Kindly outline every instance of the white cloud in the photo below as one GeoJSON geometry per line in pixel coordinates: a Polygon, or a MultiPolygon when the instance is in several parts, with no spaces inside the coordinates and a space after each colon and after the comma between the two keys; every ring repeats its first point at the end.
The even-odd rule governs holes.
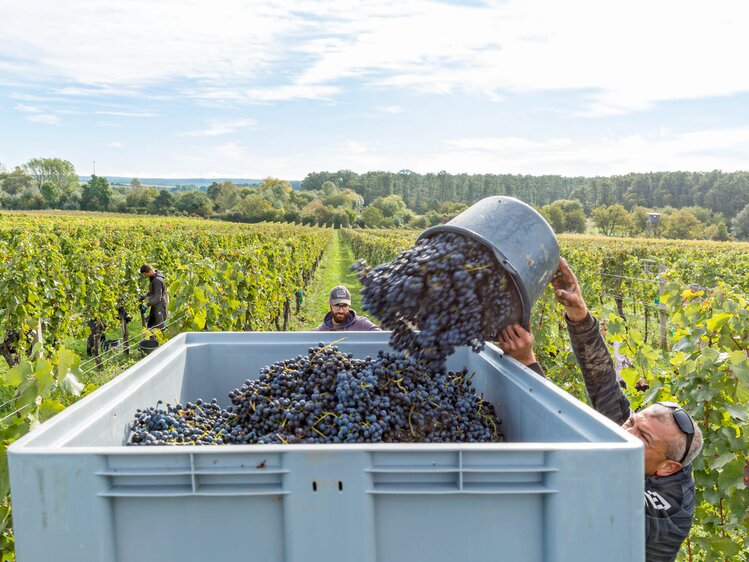
{"type": "Polygon", "coordinates": [[[707,171],[719,168],[728,171],[746,169],[745,155],[749,150],[749,128],[728,129],[697,131],[675,134],[665,131],[658,135],[633,135],[587,139],[583,140],[567,138],[535,139],[508,137],[464,138],[445,140],[446,150],[433,156],[421,158],[415,169],[427,170],[444,169],[453,172],[471,170],[477,173],[508,173],[586,175],[605,175],[652,171],[691,170],[707,171]]]}
{"type": "Polygon", "coordinates": [[[484,137],[482,138],[470,138],[450,139],[445,142],[450,146],[459,149],[470,151],[504,152],[505,151],[527,151],[535,149],[560,148],[564,148],[569,147],[572,143],[571,139],[548,139],[539,141],[518,137],[484,137]]]}
{"type": "Polygon", "coordinates": [[[350,41],[341,44],[327,43],[321,51],[319,60],[305,71],[302,81],[314,84],[346,76],[364,76],[386,87],[406,87],[429,93],[474,92],[496,100],[500,91],[516,92],[574,90],[588,92],[589,114],[600,115],[645,108],[657,101],[723,95],[749,90],[749,75],[735,72],[735,54],[748,51],[749,37],[742,29],[749,7],[745,2],[725,0],[713,5],[667,1],[655,3],[636,0],[614,10],[609,4],[589,0],[528,2],[516,0],[482,9],[408,2],[411,11],[394,18],[349,22],[349,29],[360,28],[350,41]]]}
{"type": "MultiPolygon", "coordinates": [[[[160,177],[169,177],[164,175],[171,173],[176,177],[185,177],[187,170],[193,170],[186,176],[252,178],[277,177],[288,179],[303,179],[310,170],[340,169],[343,162],[343,167],[361,172],[374,169],[385,169],[397,159],[384,150],[385,146],[374,141],[347,140],[332,145],[311,146],[299,153],[289,151],[278,153],[261,146],[251,145],[247,143],[231,141],[219,143],[208,147],[192,147],[180,152],[179,163],[171,169],[160,169],[156,175],[160,177]]],[[[153,174],[145,170],[139,173],[142,178],[153,174]]]]}
{"type": "Polygon", "coordinates": [[[328,100],[341,91],[340,87],[321,85],[296,85],[292,84],[263,88],[254,88],[238,89],[209,87],[205,88],[193,88],[182,91],[184,95],[202,102],[223,104],[231,102],[260,103],[267,103],[297,99],[320,100],[328,100]]]}
{"type": "Polygon", "coordinates": [[[1,54],[11,60],[32,62],[38,71],[49,77],[64,77],[81,86],[64,88],[69,95],[93,94],[99,86],[124,85],[141,86],[174,79],[229,81],[234,78],[251,76],[276,58],[275,38],[302,26],[303,21],[285,17],[288,6],[269,1],[257,2],[227,0],[218,4],[208,4],[200,0],[149,2],[138,0],[123,0],[114,4],[103,4],[86,0],[71,0],[63,4],[50,0],[29,3],[22,0],[8,0],[0,7],[0,30],[4,38],[1,54]],[[24,33],[31,28],[36,29],[34,34],[24,33]]]}
{"type": "Polygon", "coordinates": [[[95,114],[102,115],[119,116],[124,117],[143,118],[154,117],[158,114],[151,112],[140,112],[134,111],[130,112],[126,111],[96,111],[95,114]]]}
{"type": "Polygon", "coordinates": [[[378,111],[385,113],[393,114],[397,114],[403,112],[403,108],[399,106],[396,106],[392,105],[394,106],[389,106],[377,107],[378,111]]]}
{"type": "Polygon", "coordinates": [[[15,107],[16,110],[21,112],[28,113],[41,113],[43,110],[40,108],[35,106],[31,106],[26,104],[17,104],[15,107]]]}
{"type": "Polygon", "coordinates": [[[247,161],[252,157],[252,151],[247,147],[235,142],[227,142],[213,147],[213,151],[222,158],[230,160],[247,161]]]}
{"type": "Polygon", "coordinates": [[[484,137],[448,139],[442,142],[442,149],[425,148],[419,155],[393,149],[387,142],[353,140],[343,141],[336,144],[322,144],[297,153],[280,153],[238,142],[226,142],[204,147],[190,147],[174,152],[174,157],[158,163],[136,158],[134,168],[120,169],[112,174],[142,177],[214,177],[259,178],[270,176],[288,179],[302,179],[311,170],[350,169],[359,173],[375,170],[398,171],[405,168],[424,173],[446,170],[451,173],[483,173],[558,174],[570,176],[604,176],[637,172],[686,170],[703,171],[721,169],[727,172],[746,169],[746,155],[749,151],[749,127],[694,131],[678,134],[667,131],[651,135],[638,135],[599,137],[584,140],[562,137],[545,140],[521,137],[484,137]],[[145,167],[134,172],[139,165],[145,167]]]}
{"type": "Polygon", "coordinates": [[[25,101],[48,101],[48,99],[41,96],[39,96],[17,92],[12,92],[8,94],[8,98],[15,99],[25,101]]]}
{"type": "Polygon", "coordinates": [[[214,123],[207,128],[198,130],[177,133],[178,136],[185,137],[208,137],[219,136],[229,134],[244,128],[252,127],[257,123],[252,119],[239,119],[237,120],[214,123]]]}
{"type": "Polygon", "coordinates": [[[244,93],[249,100],[257,102],[262,102],[283,101],[293,99],[328,99],[342,90],[338,87],[319,85],[287,85],[283,86],[262,89],[258,88],[247,89],[244,93]]]}
{"type": "Polygon", "coordinates": [[[284,176],[302,178],[311,170],[327,170],[350,169],[361,173],[374,170],[388,170],[397,171],[403,168],[402,162],[405,154],[392,150],[388,143],[371,139],[363,140],[350,139],[342,142],[316,148],[289,163],[288,171],[284,176]]]}
{"type": "Polygon", "coordinates": [[[36,113],[28,116],[27,120],[32,122],[51,125],[60,125],[60,118],[56,115],[40,113],[36,113]]]}
{"type": "Polygon", "coordinates": [[[379,88],[404,88],[437,94],[466,91],[500,101],[503,92],[574,91],[588,93],[588,115],[603,115],[641,109],[663,100],[717,96],[749,91],[749,74],[735,70],[738,55],[749,51],[749,35],[744,31],[749,5],[742,0],[717,0],[709,4],[676,0],[635,0],[615,5],[595,0],[511,0],[470,7],[426,0],[369,2],[358,0],[335,0],[323,3],[310,0],[228,0],[214,5],[200,0],[123,0],[109,5],[84,0],[54,1],[6,0],[0,7],[0,57],[6,61],[0,67],[7,74],[70,84],[56,91],[66,96],[153,96],[157,85],[208,101],[278,102],[293,99],[326,99],[345,92],[341,81],[352,77],[379,88]],[[270,76],[276,86],[267,85],[270,76]]]}
{"type": "Polygon", "coordinates": [[[46,97],[42,96],[37,96],[33,94],[25,94],[21,92],[10,92],[8,95],[9,98],[14,100],[29,101],[50,101],[51,98],[46,97]]]}
{"type": "Polygon", "coordinates": [[[288,179],[300,179],[304,174],[297,176],[290,174],[298,159],[293,155],[275,155],[271,153],[267,153],[260,149],[235,142],[227,142],[211,146],[208,150],[202,149],[189,149],[180,154],[184,166],[177,166],[173,171],[176,177],[184,177],[185,167],[195,171],[195,175],[202,177],[228,177],[254,179],[258,179],[270,176],[288,179]]]}
{"type": "Polygon", "coordinates": [[[109,144],[109,146],[116,149],[120,149],[124,148],[124,144],[122,142],[118,141],[111,141],[109,144]]]}
{"type": "MultiPolygon", "coordinates": [[[[743,28],[749,19],[749,3],[737,0],[717,0],[710,5],[672,0],[615,4],[586,0],[490,0],[473,6],[433,0],[328,0],[228,0],[210,5],[203,0],[121,0],[110,4],[84,0],[6,0],[0,4],[0,77],[7,108],[14,108],[19,119],[49,125],[112,127],[100,142],[116,137],[127,149],[118,154],[122,166],[164,166],[150,175],[217,170],[216,175],[303,177],[308,170],[348,168],[427,171],[604,174],[653,169],[746,169],[749,146],[736,100],[706,105],[704,113],[689,104],[690,115],[684,119],[684,105],[669,105],[669,113],[656,113],[658,102],[749,93],[749,74],[737,70],[743,53],[749,52],[749,35],[743,28]],[[495,115],[482,119],[483,99],[503,103],[495,115]],[[649,108],[655,111],[626,120],[605,117],[649,108]],[[263,128],[263,142],[255,135],[229,135],[251,127],[263,128]],[[710,127],[717,130],[679,133],[687,127],[710,127]],[[439,145],[438,134],[454,137],[439,145]],[[734,122],[736,129],[716,129],[734,122]],[[222,142],[237,139],[249,144],[222,142]]],[[[32,149],[54,153],[58,139],[36,137],[33,147],[5,143],[6,157],[26,161],[32,149]]],[[[83,163],[90,159],[84,135],[71,135],[71,149],[83,163]]]]}
{"type": "Polygon", "coordinates": [[[107,96],[138,96],[137,90],[130,87],[126,88],[121,85],[117,87],[99,86],[94,87],[90,86],[68,86],[61,88],[55,88],[52,93],[62,96],[81,98],[107,96]]]}
{"type": "Polygon", "coordinates": [[[346,141],[346,152],[353,154],[359,155],[368,153],[371,150],[367,143],[353,140],[346,141]]]}

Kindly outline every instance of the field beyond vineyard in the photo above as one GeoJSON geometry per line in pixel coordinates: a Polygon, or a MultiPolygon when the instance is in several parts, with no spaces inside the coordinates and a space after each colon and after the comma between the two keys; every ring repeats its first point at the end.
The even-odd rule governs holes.
{"type": "MultiPolygon", "coordinates": [[[[137,269],[146,262],[165,272],[170,296],[169,315],[162,339],[184,331],[219,330],[260,331],[310,328],[322,319],[317,317],[332,281],[349,269],[352,259],[365,259],[370,265],[391,260],[416,240],[417,230],[334,229],[271,223],[247,225],[180,218],[0,213],[0,390],[0,431],[3,455],[0,459],[0,550],[12,561],[13,542],[5,450],[11,442],[137,360],[137,342],[148,335],[141,326],[138,298],[148,288],[137,269]],[[112,351],[95,347],[91,358],[83,357],[89,336],[123,340],[124,344],[112,351]]],[[[693,466],[698,492],[696,524],[679,560],[746,560],[749,531],[749,329],[749,244],[561,235],[559,239],[562,254],[577,275],[592,312],[608,324],[607,341],[618,348],[627,365],[622,372],[633,408],[660,400],[678,400],[701,425],[705,438],[704,452],[693,466]],[[634,390],[637,382],[648,385],[645,391],[634,390]]],[[[533,309],[531,322],[538,356],[550,379],[583,401],[586,395],[569,345],[560,308],[547,290],[533,309]]]]}

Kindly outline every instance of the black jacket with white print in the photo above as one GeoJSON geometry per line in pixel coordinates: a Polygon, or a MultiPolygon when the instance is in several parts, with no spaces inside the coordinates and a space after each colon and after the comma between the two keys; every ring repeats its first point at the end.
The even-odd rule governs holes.
{"type": "MultiPolygon", "coordinates": [[[[691,465],[687,465],[677,472],[667,477],[645,477],[645,510],[646,562],[674,562],[681,545],[688,535],[692,525],[694,513],[695,491],[691,465]]],[[[583,375],[587,391],[593,406],[597,411],[621,426],[631,414],[629,401],[616,379],[616,373],[610,353],[600,332],[597,320],[589,314],[586,318],[578,322],[567,321],[572,346],[583,375]]],[[[544,373],[538,364],[528,366],[539,374],[544,373]]]]}

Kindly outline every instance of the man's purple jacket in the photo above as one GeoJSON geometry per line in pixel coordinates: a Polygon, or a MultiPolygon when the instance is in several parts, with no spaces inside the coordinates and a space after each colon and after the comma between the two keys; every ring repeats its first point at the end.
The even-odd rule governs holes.
{"type": "Polygon", "coordinates": [[[328,312],[325,317],[323,323],[316,328],[316,331],[381,331],[381,329],[364,316],[357,316],[354,310],[350,310],[346,318],[339,326],[333,327],[332,312],[328,312]]]}

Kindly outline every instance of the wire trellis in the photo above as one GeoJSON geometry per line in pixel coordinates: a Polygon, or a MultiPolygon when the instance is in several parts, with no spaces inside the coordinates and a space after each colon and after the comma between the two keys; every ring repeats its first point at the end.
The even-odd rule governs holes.
{"type": "MultiPolygon", "coordinates": [[[[114,358],[119,356],[125,353],[125,347],[126,346],[122,345],[118,352],[108,356],[102,360],[102,364],[111,362],[114,358]]],[[[79,368],[81,371],[79,376],[84,376],[90,373],[99,368],[97,363],[91,368],[84,370],[82,370],[83,363],[79,368]]],[[[170,326],[183,319],[186,315],[186,313],[176,318],[165,324],[163,330],[166,330],[170,326]]],[[[89,364],[97,358],[87,361],[86,364],[89,364]]],[[[142,334],[139,334],[135,337],[140,338],[142,334]]]]}

